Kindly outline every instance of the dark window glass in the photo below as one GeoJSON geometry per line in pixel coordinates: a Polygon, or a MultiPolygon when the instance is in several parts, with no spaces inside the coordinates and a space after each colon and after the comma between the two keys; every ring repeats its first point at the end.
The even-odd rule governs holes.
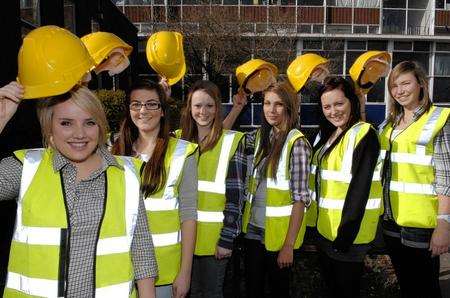
{"type": "Polygon", "coordinates": [[[406,0],[383,0],[383,7],[386,8],[406,8],[406,0]]]}
{"type": "Polygon", "coordinates": [[[322,41],[320,40],[304,40],[303,44],[303,48],[306,50],[309,50],[322,49],[322,41]]]}
{"type": "Polygon", "coordinates": [[[384,9],[383,12],[383,25],[382,30],[384,34],[390,34],[388,33],[397,34],[404,34],[405,32],[406,16],[406,12],[403,10],[388,10],[384,9]]]}
{"type": "Polygon", "coordinates": [[[450,90],[450,78],[439,78],[435,77],[434,80],[433,94],[433,98],[432,98],[434,102],[445,103],[450,103],[450,96],[449,98],[450,90]]]}
{"type": "Polygon", "coordinates": [[[364,41],[348,41],[347,44],[347,49],[354,50],[366,50],[366,42],[364,41]]]}
{"type": "Polygon", "coordinates": [[[299,4],[302,5],[321,6],[323,6],[323,0],[299,0],[299,4]]]}
{"type": "Polygon", "coordinates": [[[430,42],[422,41],[415,41],[414,44],[414,51],[418,51],[429,52],[430,50],[430,42]]]}
{"type": "Polygon", "coordinates": [[[368,102],[384,102],[385,86],[385,78],[381,78],[372,88],[368,94],[367,97],[368,102]]]}
{"type": "Polygon", "coordinates": [[[412,50],[412,42],[394,42],[394,50],[412,50]]]}
{"type": "Polygon", "coordinates": [[[450,51],[450,43],[436,43],[436,51],[450,51]]]}
{"type": "Polygon", "coordinates": [[[435,75],[442,76],[450,76],[450,54],[438,53],[435,56],[435,62],[434,69],[435,75]]]}
{"type": "Polygon", "coordinates": [[[393,61],[392,66],[394,67],[399,63],[403,61],[415,61],[417,62],[423,67],[427,74],[428,74],[429,64],[429,54],[427,53],[407,52],[394,52],[393,55],[393,61]]]}
{"type": "Polygon", "coordinates": [[[387,41],[372,40],[371,42],[369,39],[368,44],[368,50],[382,50],[382,51],[387,49],[387,41]]]}

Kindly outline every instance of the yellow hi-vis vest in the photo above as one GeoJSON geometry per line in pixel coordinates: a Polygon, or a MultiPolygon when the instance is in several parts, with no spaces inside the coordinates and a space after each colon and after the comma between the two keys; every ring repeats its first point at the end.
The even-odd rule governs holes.
{"type": "Polygon", "coordinates": [[[411,124],[394,139],[390,141],[393,128],[392,123],[385,123],[381,125],[380,137],[381,143],[381,155],[383,159],[389,154],[391,161],[391,167],[392,173],[391,180],[385,183],[389,183],[389,188],[390,204],[395,222],[400,226],[422,228],[434,228],[437,223],[438,200],[434,184],[435,180],[434,163],[433,159],[434,147],[433,140],[448,120],[450,113],[450,109],[432,106],[429,111],[423,114],[418,120],[411,124]]]}
{"type": "MultiPolygon", "coordinates": [[[[351,127],[340,140],[338,144],[323,156],[320,163],[320,168],[318,168],[318,157],[320,149],[315,152],[312,160],[310,180],[309,182],[311,196],[314,206],[312,210],[316,212],[317,217],[317,229],[320,234],[328,240],[333,241],[337,236],[338,229],[340,225],[344,205],[349,185],[352,179],[352,172],[353,154],[356,147],[372,126],[364,122],[359,122],[351,127]],[[315,176],[319,172],[319,176],[320,198],[317,198],[317,193],[315,187],[315,176]]],[[[383,213],[382,190],[380,178],[381,162],[381,158],[378,158],[378,162],[373,175],[369,196],[359,231],[353,243],[356,244],[363,244],[371,242],[375,236],[380,215],[383,213]]]]}
{"type": "Polygon", "coordinates": [[[194,255],[214,255],[216,247],[223,225],[224,213],[226,198],[225,199],[226,178],[228,171],[228,165],[244,135],[243,133],[227,130],[223,130],[219,140],[212,149],[202,153],[199,158],[198,171],[198,196],[197,219],[197,237],[194,255]]]}
{"type": "MultiPolygon", "coordinates": [[[[276,175],[276,180],[267,176],[267,189],[265,219],[265,233],[264,237],[265,247],[268,251],[279,251],[283,246],[288,230],[293,204],[293,200],[291,195],[289,182],[290,176],[290,169],[289,165],[291,152],[295,141],[305,136],[299,130],[293,129],[288,134],[282,150],[278,164],[276,175]]],[[[256,154],[260,145],[260,131],[257,132],[255,143],[255,148],[253,162],[253,176],[250,180],[249,185],[249,192],[245,204],[243,218],[243,231],[246,233],[251,214],[251,207],[258,183],[257,179],[264,175],[258,174],[255,165],[256,154]]],[[[295,243],[294,248],[299,248],[303,242],[304,235],[306,227],[305,221],[303,219],[295,243]]]]}
{"type": "MultiPolygon", "coordinates": [[[[6,287],[4,293],[4,297],[61,297],[66,295],[66,282],[68,266],[70,227],[67,215],[62,173],[53,171],[52,161],[54,153],[52,149],[17,150],[14,155],[23,162],[23,166],[15,229],[11,246],[6,287]]],[[[117,161],[124,166],[124,171],[111,165],[106,171],[107,191],[105,199],[105,208],[98,239],[95,260],[95,292],[91,296],[100,297],[135,297],[134,285],[134,274],[130,250],[137,219],[140,190],[139,170],[142,162],[129,157],[116,157],[117,161]]]]}
{"type": "Polygon", "coordinates": [[[171,137],[167,149],[164,160],[164,165],[166,173],[166,181],[163,187],[156,193],[144,200],[148,221],[150,231],[152,236],[158,268],[158,276],[156,280],[156,285],[164,285],[173,283],[180,269],[181,261],[181,235],[179,211],[178,190],[182,178],[184,165],[187,157],[195,153],[198,145],[171,137]]]}

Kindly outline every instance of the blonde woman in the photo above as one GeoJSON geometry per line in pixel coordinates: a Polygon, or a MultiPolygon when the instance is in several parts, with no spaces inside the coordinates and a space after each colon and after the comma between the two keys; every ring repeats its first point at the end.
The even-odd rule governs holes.
{"type": "MultiPolygon", "coordinates": [[[[33,297],[37,296],[54,297],[58,296],[73,297],[135,297],[134,284],[136,279],[140,297],[154,297],[154,282],[157,272],[152,240],[147,227],[144,204],[139,191],[139,173],[141,164],[138,160],[113,156],[105,148],[107,121],[101,104],[94,94],[84,87],[76,87],[69,92],[40,101],[39,116],[46,149],[30,149],[16,151],[12,157],[3,159],[0,163],[0,200],[17,200],[18,205],[15,231],[11,247],[8,274],[4,297],[33,297]]],[[[0,89],[0,131],[14,114],[24,90],[18,83],[13,82],[0,89]]]]}

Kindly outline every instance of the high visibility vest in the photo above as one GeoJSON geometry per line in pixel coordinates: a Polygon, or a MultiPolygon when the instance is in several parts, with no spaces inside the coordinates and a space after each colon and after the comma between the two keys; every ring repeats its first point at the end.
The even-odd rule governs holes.
{"type": "Polygon", "coordinates": [[[382,123],[380,131],[381,150],[381,155],[383,159],[388,155],[390,156],[392,173],[391,180],[385,182],[389,184],[389,189],[390,205],[395,222],[400,226],[422,228],[434,228],[437,223],[438,199],[435,189],[435,178],[433,154],[434,152],[434,145],[433,140],[448,120],[450,113],[450,109],[432,106],[429,111],[425,113],[417,120],[411,124],[396,137],[391,141],[391,136],[393,129],[392,123],[382,123]]]}
{"type": "MultiPolygon", "coordinates": [[[[288,134],[282,150],[278,164],[276,175],[276,179],[267,177],[267,186],[264,236],[265,248],[269,251],[279,251],[283,245],[288,231],[291,214],[293,206],[293,200],[290,191],[289,178],[290,180],[290,169],[289,165],[291,152],[295,141],[302,138],[306,139],[302,133],[297,129],[293,129],[288,134]]],[[[250,220],[251,212],[251,207],[258,183],[258,179],[261,179],[263,175],[258,174],[258,170],[255,166],[255,161],[257,152],[260,145],[260,131],[257,132],[255,143],[255,148],[253,162],[253,174],[249,184],[249,192],[245,204],[243,218],[243,230],[247,233],[247,227],[250,220]]],[[[304,220],[303,220],[294,244],[294,248],[299,248],[303,242],[306,225],[304,220]]]]}
{"type": "Polygon", "coordinates": [[[178,196],[179,186],[183,174],[183,170],[186,158],[196,152],[197,145],[189,142],[170,137],[164,160],[164,165],[166,173],[166,181],[163,187],[157,192],[144,200],[148,221],[150,231],[152,236],[158,268],[158,276],[155,283],[157,285],[164,285],[173,283],[180,269],[181,261],[181,235],[179,211],[179,200],[178,196]]]}
{"type": "MultiPolygon", "coordinates": [[[[363,138],[369,131],[371,125],[360,121],[351,127],[334,147],[322,157],[320,163],[318,161],[320,149],[315,152],[312,161],[310,181],[310,187],[313,201],[315,205],[317,217],[317,230],[323,237],[331,241],[336,239],[341,220],[346,197],[349,186],[352,179],[352,174],[353,154],[356,147],[363,138]],[[316,191],[315,184],[316,174],[319,173],[319,192],[316,191]],[[317,199],[317,194],[321,196],[317,199]]],[[[380,178],[381,162],[381,158],[378,156],[378,161],[372,177],[372,181],[368,199],[358,233],[353,243],[356,244],[363,244],[371,242],[375,236],[380,215],[383,213],[382,190],[380,178]]]]}
{"type": "MultiPolygon", "coordinates": [[[[61,297],[66,295],[66,282],[69,258],[69,240],[71,227],[68,220],[63,181],[61,172],[54,172],[52,164],[54,153],[52,149],[17,150],[14,155],[23,162],[23,166],[15,229],[11,246],[6,287],[3,297],[61,297]]],[[[130,157],[116,157],[118,163],[123,166],[124,170],[111,166],[106,170],[107,192],[105,196],[105,209],[96,246],[95,267],[95,291],[91,296],[100,297],[135,297],[134,284],[134,273],[130,251],[138,214],[140,190],[139,170],[142,162],[130,157]]]]}
{"type": "Polygon", "coordinates": [[[223,226],[224,212],[226,199],[225,195],[226,183],[226,178],[228,171],[228,165],[244,135],[243,133],[224,129],[217,143],[212,149],[202,153],[199,158],[198,171],[198,196],[197,219],[197,237],[194,255],[214,255],[216,247],[223,226]]]}

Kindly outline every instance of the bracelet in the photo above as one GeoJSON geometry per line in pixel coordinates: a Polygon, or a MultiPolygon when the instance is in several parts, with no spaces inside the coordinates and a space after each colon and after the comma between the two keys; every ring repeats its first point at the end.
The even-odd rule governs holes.
{"type": "Polygon", "coordinates": [[[439,214],[438,216],[437,214],[437,219],[441,219],[447,221],[449,224],[450,222],[450,214],[439,214]]]}

